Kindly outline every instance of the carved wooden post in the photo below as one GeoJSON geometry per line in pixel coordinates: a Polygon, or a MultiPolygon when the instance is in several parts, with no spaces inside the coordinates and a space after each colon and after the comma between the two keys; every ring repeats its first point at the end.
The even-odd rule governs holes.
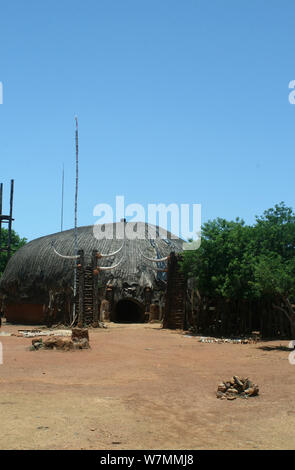
{"type": "Polygon", "coordinates": [[[79,303],[78,322],[78,327],[82,328],[83,326],[84,314],[84,251],[79,249],[78,254],[80,257],[78,267],[79,290],[79,303]]]}
{"type": "Polygon", "coordinates": [[[98,327],[98,323],[99,319],[98,317],[99,313],[98,308],[98,281],[99,271],[97,267],[97,250],[93,250],[92,253],[92,259],[93,279],[93,327],[98,327]]]}
{"type": "Polygon", "coordinates": [[[108,302],[109,302],[109,320],[112,320],[113,315],[114,303],[114,295],[113,286],[109,285],[106,289],[105,297],[108,302]]]}
{"type": "Polygon", "coordinates": [[[181,271],[178,262],[179,255],[177,256],[172,252],[171,252],[168,263],[166,297],[165,312],[163,320],[163,327],[173,329],[183,329],[185,320],[185,308],[186,288],[186,284],[184,275],[181,271]]]}
{"type": "Polygon", "coordinates": [[[104,299],[101,301],[100,310],[100,321],[105,322],[109,322],[110,320],[110,304],[108,300],[104,299]]]}
{"type": "Polygon", "coordinates": [[[146,287],[144,290],[144,294],[145,308],[145,313],[150,312],[150,306],[151,302],[152,292],[150,287],[146,287]]]}

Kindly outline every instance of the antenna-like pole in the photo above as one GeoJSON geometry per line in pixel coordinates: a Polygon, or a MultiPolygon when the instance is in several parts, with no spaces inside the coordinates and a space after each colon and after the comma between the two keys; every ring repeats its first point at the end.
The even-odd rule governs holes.
{"type": "Polygon", "coordinates": [[[1,183],[0,188],[0,254],[1,252],[1,245],[2,229],[2,206],[3,190],[3,183],[1,183]]]}
{"type": "MultiPolygon", "coordinates": [[[[75,117],[76,125],[75,137],[76,149],[76,174],[75,195],[75,216],[74,235],[75,255],[79,254],[78,253],[77,227],[77,212],[78,190],[78,120],[77,116],[75,117]]],[[[73,316],[73,323],[75,322],[76,316],[76,302],[77,280],[77,261],[75,262],[74,275],[74,295],[73,316]]]]}
{"type": "MultiPolygon", "coordinates": [[[[75,142],[76,140],[76,177],[75,196],[75,248],[76,252],[78,249],[77,242],[77,209],[78,189],[78,119],[76,115],[75,119],[76,123],[75,142]]],[[[75,253],[77,256],[77,252],[75,253]]]]}
{"type": "Polygon", "coordinates": [[[63,163],[62,178],[62,186],[61,203],[61,233],[63,230],[63,220],[64,204],[64,165],[63,163]]]}
{"type": "Polygon", "coordinates": [[[8,254],[8,260],[10,259],[11,253],[11,238],[12,224],[12,220],[13,200],[14,185],[14,181],[12,178],[11,183],[10,202],[10,211],[8,227],[8,246],[7,250],[8,254]]]}

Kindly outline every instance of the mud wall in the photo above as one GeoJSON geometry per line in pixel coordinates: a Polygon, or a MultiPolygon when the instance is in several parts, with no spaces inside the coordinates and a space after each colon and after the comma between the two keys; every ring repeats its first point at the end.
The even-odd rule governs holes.
{"type": "Polygon", "coordinates": [[[41,304],[23,304],[19,303],[17,304],[10,304],[6,305],[4,312],[7,321],[12,323],[29,324],[41,324],[44,322],[44,318],[43,305],[41,304]]]}

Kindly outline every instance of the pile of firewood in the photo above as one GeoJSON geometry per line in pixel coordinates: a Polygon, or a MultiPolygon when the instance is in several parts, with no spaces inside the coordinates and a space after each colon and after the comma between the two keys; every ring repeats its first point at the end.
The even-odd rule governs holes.
{"type": "Polygon", "coordinates": [[[233,400],[239,397],[244,398],[253,397],[259,395],[259,387],[255,384],[248,378],[241,378],[237,376],[233,376],[229,381],[225,381],[219,384],[217,390],[216,394],[217,398],[224,399],[233,400]]]}
{"type": "Polygon", "coordinates": [[[46,349],[61,350],[68,351],[74,349],[90,349],[89,340],[89,335],[87,329],[73,328],[72,330],[71,337],[67,336],[50,336],[44,339],[41,337],[34,338],[32,341],[32,345],[31,350],[46,349]]]}

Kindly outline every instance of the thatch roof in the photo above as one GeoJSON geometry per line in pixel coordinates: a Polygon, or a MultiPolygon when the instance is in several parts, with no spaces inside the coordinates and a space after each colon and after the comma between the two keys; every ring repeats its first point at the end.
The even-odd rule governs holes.
{"type": "MultiPolygon", "coordinates": [[[[57,289],[72,286],[75,261],[61,258],[54,253],[52,242],[56,250],[63,255],[75,255],[74,230],[73,229],[38,238],[30,242],[18,250],[10,260],[0,281],[0,293],[11,297],[23,299],[27,298],[33,298],[51,288],[57,289]]],[[[166,267],[161,263],[153,263],[146,260],[141,256],[140,249],[147,257],[160,258],[165,257],[173,251],[177,253],[182,251],[183,241],[160,228],[142,222],[134,223],[134,230],[145,232],[146,239],[126,239],[124,247],[116,257],[98,260],[100,266],[109,266],[115,264],[124,256],[122,263],[113,270],[99,273],[103,283],[111,282],[114,286],[126,283],[130,285],[135,284],[152,287],[159,279],[164,279],[163,274],[154,270],[156,264],[160,268],[166,267]],[[151,231],[155,233],[154,239],[149,238],[151,231]]],[[[77,229],[78,239],[78,248],[84,250],[86,264],[90,264],[91,260],[92,250],[96,249],[102,253],[110,253],[121,247],[122,239],[96,239],[93,234],[93,226],[82,226],[77,229]]],[[[107,230],[111,225],[114,230],[122,229],[123,222],[112,224],[107,224],[103,227],[107,230]]]]}

